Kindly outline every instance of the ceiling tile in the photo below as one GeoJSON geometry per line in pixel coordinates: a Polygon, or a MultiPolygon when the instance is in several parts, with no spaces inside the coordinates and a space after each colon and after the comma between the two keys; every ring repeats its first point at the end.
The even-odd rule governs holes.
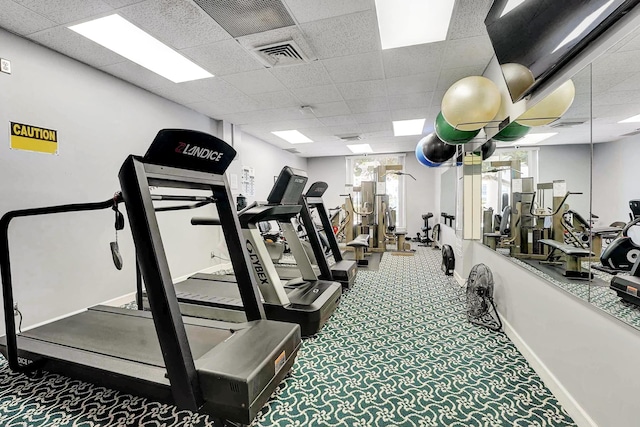
{"type": "Polygon", "coordinates": [[[119,14],[142,29],[175,49],[182,49],[211,43],[232,38],[229,34],[225,31],[199,7],[189,1],[161,0],[149,0],[118,10],[119,14]]]}
{"type": "Polygon", "coordinates": [[[293,97],[289,91],[285,90],[285,91],[270,92],[266,93],[256,94],[251,95],[251,98],[258,102],[259,108],[266,109],[289,107],[300,107],[299,101],[294,97],[293,97]]]}
{"type": "Polygon", "coordinates": [[[388,97],[389,107],[391,110],[395,110],[412,108],[429,107],[433,93],[431,92],[424,92],[422,93],[417,93],[401,95],[391,96],[388,97]]]}
{"type": "Polygon", "coordinates": [[[317,61],[312,63],[283,67],[274,67],[269,71],[288,88],[295,88],[326,85],[331,84],[331,79],[320,61],[317,61]]]}
{"type": "Polygon", "coordinates": [[[331,116],[344,115],[349,114],[351,111],[347,105],[343,100],[338,102],[325,103],[313,105],[313,114],[319,118],[331,116]]]}
{"type": "Polygon", "coordinates": [[[386,89],[384,80],[369,80],[367,81],[362,81],[346,83],[340,83],[336,85],[345,100],[365,98],[382,97],[386,96],[386,89]]]}
{"type": "Polygon", "coordinates": [[[35,12],[10,0],[0,0],[0,9],[3,13],[0,13],[0,27],[20,35],[26,35],[49,28],[54,27],[56,23],[43,17],[35,12]]]}
{"type": "Polygon", "coordinates": [[[271,74],[266,68],[261,70],[258,70],[241,73],[227,75],[222,78],[246,94],[252,95],[261,93],[281,91],[285,89],[285,88],[276,77],[271,74]]]}
{"type": "Polygon", "coordinates": [[[280,122],[292,120],[299,120],[301,115],[298,108],[294,107],[289,107],[285,108],[241,112],[235,115],[237,124],[253,124],[275,122],[280,122]]]}
{"type": "Polygon", "coordinates": [[[432,73],[427,73],[391,78],[386,79],[387,91],[388,95],[396,95],[409,94],[419,92],[430,92],[435,90],[438,77],[438,72],[430,72],[432,73]]]}
{"type": "Polygon", "coordinates": [[[640,55],[634,54],[629,54],[629,52],[623,52],[619,51],[617,52],[598,59],[593,63],[592,69],[594,80],[599,76],[610,74],[625,72],[638,72],[640,69],[640,55]]]}
{"type": "Polygon", "coordinates": [[[305,136],[306,134],[306,129],[320,127],[324,125],[316,118],[309,118],[307,119],[291,120],[276,122],[272,122],[243,125],[243,129],[246,128],[254,130],[252,131],[265,132],[270,132],[280,130],[286,130],[295,129],[300,130],[305,129],[305,136]]]}
{"type": "Polygon", "coordinates": [[[470,67],[451,68],[442,69],[439,75],[436,90],[442,91],[446,91],[452,84],[465,77],[472,76],[477,76],[482,75],[485,67],[483,66],[474,66],[470,67]]]}
{"type": "Polygon", "coordinates": [[[110,50],[103,47],[73,31],[64,26],[59,26],[28,36],[34,41],[50,48],[94,67],[101,67],[126,61],[126,59],[110,50]]]}
{"type": "Polygon", "coordinates": [[[490,40],[488,36],[480,36],[463,39],[446,41],[446,53],[442,59],[442,68],[454,68],[480,66],[484,69],[489,62],[494,53],[490,40]]]}
{"type": "Polygon", "coordinates": [[[334,135],[340,135],[356,133],[362,133],[362,130],[358,124],[348,124],[350,125],[330,126],[326,126],[329,132],[334,135]]]}
{"type": "Polygon", "coordinates": [[[100,69],[110,74],[144,88],[156,87],[165,85],[169,80],[137,64],[127,60],[127,61],[101,67],[100,69]]]}
{"type": "Polygon", "coordinates": [[[363,54],[327,59],[322,61],[327,71],[334,82],[338,83],[380,79],[384,78],[381,57],[379,52],[372,52],[363,54]]]}
{"type": "Polygon", "coordinates": [[[361,130],[366,133],[383,132],[387,132],[392,133],[392,125],[390,117],[389,121],[381,122],[361,123],[360,126],[361,130]]]}
{"type": "Polygon", "coordinates": [[[378,40],[377,22],[375,11],[366,11],[302,24],[301,28],[312,49],[319,58],[328,58],[351,55],[380,50],[380,44],[378,40]]]}
{"type": "Polygon", "coordinates": [[[346,102],[350,109],[352,113],[364,113],[382,111],[388,110],[389,107],[387,97],[376,97],[374,98],[369,98],[349,100],[346,102]]]}
{"type": "Polygon", "coordinates": [[[168,82],[163,85],[149,89],[151,92],[182,105],[192,104],[198,102],[202,102],[205,100],[201,96],[188,90],[181,86],[172,82],[168,82]]]}
{"type": "Polygon", "coordinates": [[[614,105],[624,105],[633,104],[637,103],[640,98],[640,89],[635,90],[631,90],[619,91],[613,92],[613,91],[601,93],[596,94],[595,92],[593,95],[593,106],[614,105]]]}
{"type": "Polygon", "coordinates": [[[291,89],[292,93],[304,104],[312,105],[337,101],[342,101],[343,99],[340,93],[334,85],[324,85],[322,86],[317,86],[291,89]]]}
{"type": "Polygon", "coordinates": [[[442,58],[445,50],[445,42],[432,43],[391,49],[383,50],[382,55],[384,67],[384,73],[387,78],[430,72],[439,71],[441,67],[442,58]]]}
{"type": "Polygon", "coordinates": [[[324,0],[320,2],[316,0],[285,0],[286,5],[288,6],[291,12],[298,23],[302,23],[324,19],[341,15],[345,15],[353,13],[373,9],[373,0],[351,0],[347,1],[341,0],[324,0]]]}
{"type": "Polygon", "coordinates": [[[50,1],[34,0],[13,0],[17,3],[22,5],[59,24],[65,24],[77,21],[107,12],[112,11],[112,7],[103,1],[97,0],[88,1],[83,0],[50,1]]]}
{"type": "Polygon", "coordinates": [[[145,0],[101,0],[105,3],[106,3],[115,9],[120,8],[141,2],[145,0]]]}
{"type": "Polygon", "coordinates": [[[593,77],[593,92],[596,93],[610,90],[613,91],[635,91],[640,90],[640,73],[615,73],[602,76],[593,77]]]}
{"type": "Polygon", "coordinates": [[[367,124],[381,122],[391,122],[391,117],[389,111],[380,111],[376,112],[364,113],[352,114],[357,123],[362,124],[367,124]]]}
{"type": "Polygon", "coordinates": [[[484,20],[493,2],[492,0],[457,0],[454,9],[448,33],[447,40],[461,39],[471,37],[483,35],[487,34],[486,28],[484,20]]]}
{"type": "Polygon", "coordinates": [[[192,59],[195,62],[215,75],[221,76],[254,70],[263,69],[264,67],[257,59],[245,51],[235,40],[231,39],[191,48],[180,50],[180,52],[192,59]]]}
{"type": "Polygon", "coordinates": [[[356,120],[350,115],[337,115],[335,116],[331,116],[320,118],[320,120],[324,125],[328,126],[351,125],[357,125],[356,120]]]}
{"type": "Polygon", "coordinates": [[[181,83],[179,85],[194,93],[199,95],[209,101],[209,110],[217,112],[219,114],[227,114],[258,110],[260,104],[225,81],[216,77],[205,79],[181,83]]]}

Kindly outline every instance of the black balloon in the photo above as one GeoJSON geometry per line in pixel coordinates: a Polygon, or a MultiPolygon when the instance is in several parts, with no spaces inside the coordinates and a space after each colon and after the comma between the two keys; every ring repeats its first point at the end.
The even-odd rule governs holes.
{"type": "Polygon", "coordinates": [[[435,132],[427,136],[423,144],[423,154],[426,159],[434,163],[442,163],[452,158],[456,153],[456,146],[454,145],[448,144],[439,139],[435,132]]]}
{"type": "Polygon", "coordinates": [[[481,150],[482,154],[482,159],[485,160],[492,156],[496,149],[496,143],[494,140],[490,139],[485,143],[481,146],[479,150],[476,150],[475,153],[479,153],[480,149],[481,150]]]}

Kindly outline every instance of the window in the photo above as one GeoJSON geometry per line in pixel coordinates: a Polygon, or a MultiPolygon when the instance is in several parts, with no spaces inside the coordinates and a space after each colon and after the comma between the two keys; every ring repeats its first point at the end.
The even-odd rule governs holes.
{"type": "MultiPolygon", "coordinates": [[[[353,187],[359,187],[363,181],[368,181],[377,182],[376,167],[383,165],[400,165],[404,171],[405,163],[405,154],[390,154],[388,155],[375,155],[347,157],[346,162],[347,174],[346,172],[348,191],[353,194],[353,187]]],[[[405,177],[400,175],[392,174],[386,174],[384,184],[376,186],[376,194],[385,194],[389,196],[389,207],[396,210],[396,224],[398,228],[404,228],[406,220],[404,193],[405,191],[404,183],[405,177]]],[[[358,198],[354,196],[354,202],[357,202],[358,198]]]]}

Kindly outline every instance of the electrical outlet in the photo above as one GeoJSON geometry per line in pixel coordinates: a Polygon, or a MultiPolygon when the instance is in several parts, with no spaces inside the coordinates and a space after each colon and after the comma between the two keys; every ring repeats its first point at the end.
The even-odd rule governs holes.
{"type": "Polygon", "coordinates": [[[6,59],[0,58],[0,71],[4,73],[11,74],[11,63],[10,61],[6,59]]]}
{"type": "Polygon", "coordinates": [[[13,307],[14,311],[14,316],[17,316],[18,314],[18,304],[19,303],[15,302],[13,307]]]}
{"type": "Polygon", "coordinates": [[[214,251],[212,251],[210,255],[212,260],[213,259],[216,257],[216,256],[214,251]]]}

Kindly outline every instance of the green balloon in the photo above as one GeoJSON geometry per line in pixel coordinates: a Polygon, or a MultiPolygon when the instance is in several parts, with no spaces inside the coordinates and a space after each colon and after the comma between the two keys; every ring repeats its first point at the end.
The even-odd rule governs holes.
{"type": "Polygon", "coordinates": [[[514,121],[501,130],[500,132],[493,137],[493,139],[506,142],[512,142],[517,140],[528,134],[532,127],[524,126],[514,121]]]}
{"type": "Polygon", "coordinates": [[[468,142],[472,139],[479,133],[480,129],[471,131],[467,131],[456,129],[446,121],[441,111],[435,121],[435,131],[438,137],[443,141],[449,144],[464,144],[468,142]]]}

